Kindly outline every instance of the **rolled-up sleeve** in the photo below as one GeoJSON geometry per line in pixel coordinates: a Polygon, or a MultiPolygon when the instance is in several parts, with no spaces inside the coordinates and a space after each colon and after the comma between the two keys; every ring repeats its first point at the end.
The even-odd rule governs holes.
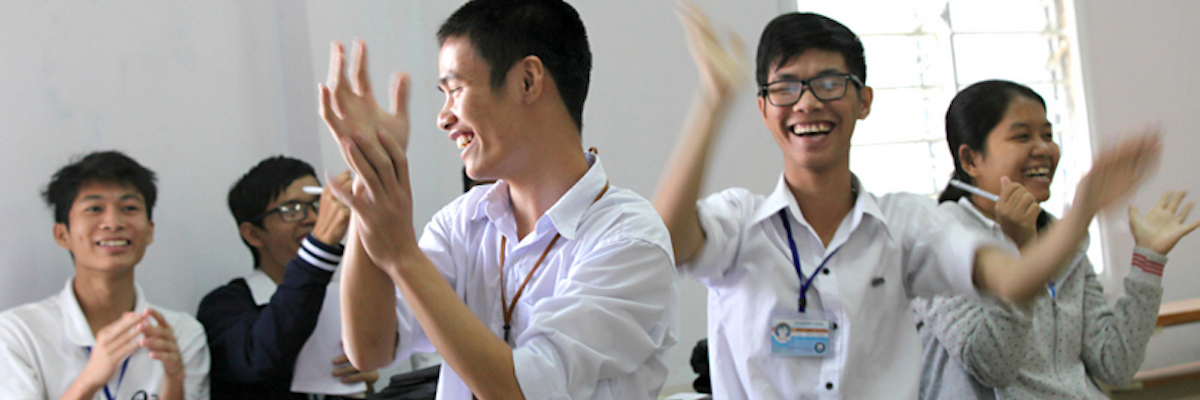
{"type": "Polygon", "coordinates": [[[528,328],[517,337],[513,357],[517,379],[527,399],[586,399],[601,398],[624,399],[654,399],[668,371],[662,359],[664,351],[675,342],[677,296],[675,286],[675,272],[669,252],[660,245],[640,239],[620,239],[598,244],[596,248],[576,260],[567,276],[555,286],[555,296],[543,299],[531,306],[528,328]]]}

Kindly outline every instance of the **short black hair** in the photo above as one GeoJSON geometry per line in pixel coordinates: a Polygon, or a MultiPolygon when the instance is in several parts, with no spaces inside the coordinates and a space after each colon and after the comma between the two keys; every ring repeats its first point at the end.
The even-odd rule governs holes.
{"type": "Polygon", "coordinates": [[[106,183],[132,186],[141,194],[145,203],[148,220],[152,218],[152,211],[156,201],[157,194],[155,173],[119,151],[112,150],[93,152],[75,160],[57,171],[42,194],[44,201],[53,208],[55,222],[69,225],[70,211],[82,186],[91,183],[106,183]]]}
{"type": "Polygon", "coordinates": [[[582,129],[583,107],[589,88],[592,57],[585,28],[576,10],[561,0],[473,0],[462,6],[441,25],[437,34],[439,46],[444,45],[447,38],[465,36],[490,68],[490,83],[493,89],[503,88],[507,74],[515,63],[529,55],[538,56],[557,86],[558,92],[577,128],[582,129]]]}
{"type": "Polygon", "coordinates": [[[764,29],[761,36],[756,59],[756,81],[760,87],[767,84],[767,80],[772,70],[786,64],[809,49],[816,49],[837,52],[841,54],[850,73],[856,76],[864,85],[867,81],[866,68],[863,45],[857,35],[839,22],[819,14],[811,13],[787,13],[774,18],[764,29]]]}
{"type": "MultiPolygon", "coordinates": [[[[295,180],[308,176],[317,177],[312,165],[300,160],[279,155],[264,159],[239,179],[230,189],[227,200],[230,209],[238,226],[245,222],[249,222],[260,228],[264,227],[262,221],[254,219],[268,210],[267,206],[291,185],[295,180]]],[[[257,249],[242,238],[243,243],[250,249],[254,260],[254,268],[258,269],[261,257],[257,249]]]]}

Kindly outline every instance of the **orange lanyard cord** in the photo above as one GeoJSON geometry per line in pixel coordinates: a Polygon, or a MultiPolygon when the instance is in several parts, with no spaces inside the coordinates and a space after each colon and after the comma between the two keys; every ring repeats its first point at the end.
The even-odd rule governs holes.
{"type": "MultiPolygon", "coordinates": [[[[518,301],[522,295],[526,286],[535,272],[539,269],[541,264],[547,256],[550,251],[562,234],[556,234],[555,236],[547,246],[530,271],[526,276],[514,296],[511,305],[507,302],[507,297],[504,282],[504,270],[506,255],[506,237],[502,235],[501,239],[500,258],[500,268],[502,309],[504,321],[504,339],[506,343],[510,341],[510,336],[512,316],[515,310],[518,301]]],[[[599,200],[607,191],[610,183],[606,182],[604,188],[594,199],[592,204],[599,200]]]]}

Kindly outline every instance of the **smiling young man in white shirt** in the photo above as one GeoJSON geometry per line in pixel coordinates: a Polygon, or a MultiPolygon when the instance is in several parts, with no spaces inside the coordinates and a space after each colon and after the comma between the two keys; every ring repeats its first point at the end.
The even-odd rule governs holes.
{"type": "Polygon", "coordinates": [[[134,283],[134,270],[152,241],[154,229],[151,214],[156,197],[153,173],[123,154],[113,151],[92,153],[57,171],[44,194],[55,215],[54,237],[57,243],[72,254],[75,273],[60,293],[39,302],[23,305],[0,314],[0,399],[114,399],[147,398],[167,400],[208,399],[209,356],[203,329],[195,319],[184,313],[159,308],[147,302],[141,289],[134,283]]]}
{"type": "Polygon", "coordinates": [[[765,124],[783,153],[784,170],[772,195],[763,197],[735,187],[699,200],[707,159],[740,77],[739,61],[722,47],[703,13],[695,7],[684,7],[684,21],[704,83],[656,194],[655,205],[670,230],[679,268],[709,287],[709,350],[714,399],[794,399],[799,398],[916,399],[921,367],[921,350],[908,304],[910,298],[937,294],[989,292],[1013,302],[1038,294],[1043,283],[1064,263],[1098,209],[1136,184],[1160,150],[1156,136],[1142,137],[1099,157],[1091,174],[1081,183],[1074,210],[1017,259],[1013,247],[961,228],[954,220],[938,212],[932,200],[915,194],[874,195],[866,191],[849,169],[851,137],[857,121],[869,115],[874,93],[866,83],[866,68],[862,45],[855,34],[837,22],[816,14],[789,13],[775,18],[763,31],[757,55],[758,106],[765,124]]]}
{"type": "Polygon", "coordinates": [[[357,176],[352,188],[334,190],[353,211],[342,282],[344,336],[351,361],[360,368],[375,368],[391,361],[397,350],[436,349],[445,361],[439,384],[439,399],[656,399],[667,375],[663,352],[673,344],[677,304],[669,234],[647,200],[609,180],[598,156],[583,153],[580,132],[592,58],[582,23],[573,8],[558,0],[531,1],[471,1],[454,13],[440,28],[439,87],[447,97],[436,122],[462,150],[460,155],[471,179],[499,181],[472,189],[436,214],[418,241],[413,226],[406,153],[408,129],[407,76],[398,76],[392,89],[393,109],[386,113],[375,104],[367,79],[363,45],[356,43],[354,81],[347,82],[342,74],[343,54],[335,44],[329,86],[321,88],[322,113],[357,176]],[[397,291],[408,307],[395,308],[397,291]]]}

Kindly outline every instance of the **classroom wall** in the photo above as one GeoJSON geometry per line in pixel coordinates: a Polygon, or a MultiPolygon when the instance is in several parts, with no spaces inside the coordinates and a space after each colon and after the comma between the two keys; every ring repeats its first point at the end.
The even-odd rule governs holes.
{"type": "MultiPolygon", "coordinates": [[[[460,192],[458,151],[433,124],[443,96],[436,89],[436,28],[462,1],[212,1],[199,4],[164,2],[85,3],[53,1],[0,3],[0,46],[8,56],[1,64],[0,121],[5,145],[0,150],[1,213],[0,240],[7,244],[0,260],[0,309],[43,298],[61,289],[73,270],[67,253],[53,244],[51,215],[38,196],[52,173],[74,155],[98,149],[121,149],[159,173],[160,199],[155,211],[156,237],[136,275],[148,298],[164,306],[193,313],[201,297],[213,288],[250,271],[251,257],[238,238],[224,198],[229,186],[258,160],[277,153],[309,160],[321,171],[338,172],[345,164],[316,113],[316,84],[327,72],[329,41],[362,38],[369,44],[372,80],[383,89],[392,70],[402,69],[413,76],[411,162],[417,221],[424,221],[460,192]]],[[[651,196],[698,82],[671,0],[574,1],[589,31],[595,63],[583,131],[585,146],[597,146],[613,184],[651,196]]],[[[1114,127],[1158,115],[1169,133],[1163,169],[1134,201],[1148,208],[1162,189],[1197,187],[1190,149],[1200,148],[1189,127],[1200,126],[1189,105],[1200,84],[1188,68],[1197,65],[1197,31],[1183,22],[1200,14],[1194,2],[1179,0],[1132,6],[1117,0],[1092,0],[1078,6],[1092,125],[1103,142],[1114,127]],[[1127,60],[1155,60],[1150,66],[1127,60]]],[[[781,157],[760,120],[749,77],[714,154],[705,193],[736,185],[767,194],[778,178],[781,157]]],[[[670,352],[668,393],[688,388],[694,376],[687,363],[693,344],[705,335],[706,290],[692,279],[680,279],[682,312],[679,344],[670,352]]],[[[783,0],[699,0],[719,24],[737,32],[753,50],[762,26],[785,7],[783,0]]],[[[1174,251],[1168,273],[1166,300],[1200,296],[1195,238],[1188,238],[1174,251]]],[[[1192,332],[1161,351],[1153,344],[1148,363],[1200,358],[1200,348],[1192,332]]],[[[1122,214],[1104,220],[1110,241],[1109,260],[1128,260],[1122,214]]],[[[1112,263],[1121,276],[1129,267],[1112,263]]]]}

